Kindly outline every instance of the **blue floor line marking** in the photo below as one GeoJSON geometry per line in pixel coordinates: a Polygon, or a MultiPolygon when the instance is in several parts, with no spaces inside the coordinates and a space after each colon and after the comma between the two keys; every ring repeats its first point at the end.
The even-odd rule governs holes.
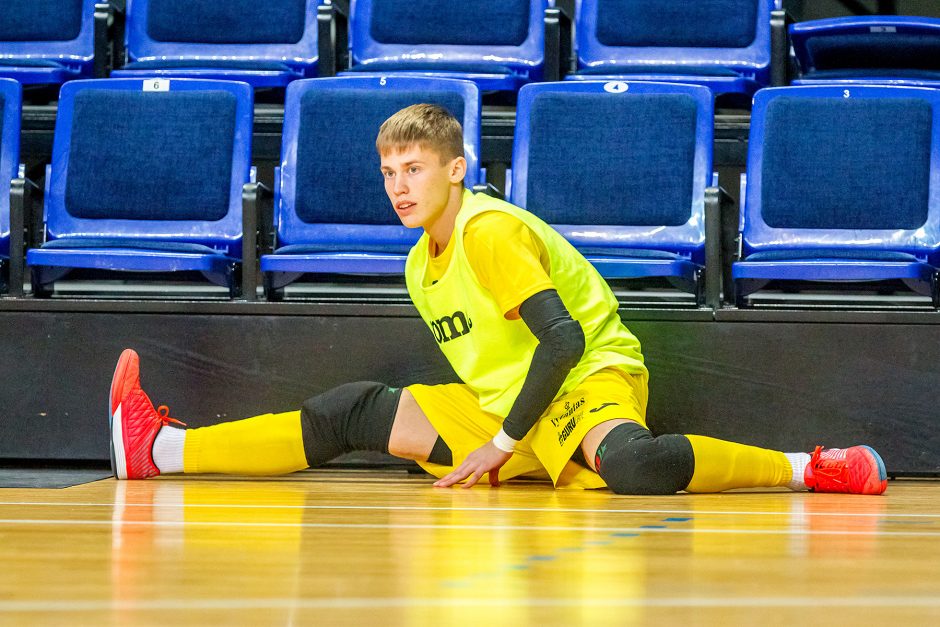
{"type": "MultiPolygon", "coordinates": [[[[533,563],[540,562],[551,562],[567,553],[575,553],[582,552],[591,547],[599,547],[612,545],[614,541],[608,540],[585,541],[582,546],[570,546],[557,548],[553,554],[536,554],[527,556],[522,563],[516,563],[506,566],[504,571],[528,571],[533,563]]],[[[462,579],[446,580],[441,583],[447,588],[462,588],[469,587],[474,580],[480,579],[480,574],[468,576],[462,579]]],[[[631,532],[611,532],[608,537],[615,538],[631,538],[640,537],[643,533],[631,532]]],[[[662,520],[666,523],[683,523],[691,521],[694,517],[669,517],[662,520]]],[[[664,524],[639,525],[639,529],[666,529],[670,525],[664,524]]],[[[497,575],[499,573],[488,573],[487,578],[497,575]]]]}

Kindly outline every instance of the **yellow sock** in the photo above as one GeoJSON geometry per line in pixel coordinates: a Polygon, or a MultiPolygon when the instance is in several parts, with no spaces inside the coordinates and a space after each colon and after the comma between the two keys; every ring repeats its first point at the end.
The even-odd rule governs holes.
{"type": "Polygon", "coordinates": [[[267,414],[250,418],[187,431],[183,453],[183,467],[185,473],[212,473],[262,475],[273,475],[289,473],[308,467],[304,451],[300,415],[299,411],[277,414],[267,414]]]}
{"type": "Polygon", "coordinates": [[[704,436],[688,435],[693,448],[695,464],[692,480],[686,490],[688,492],[717,492],[734,488],[757,487],[773,487],[786,485],[792,478],[792,468],[790,463],[782,452],[730,442],[704,436]]]}

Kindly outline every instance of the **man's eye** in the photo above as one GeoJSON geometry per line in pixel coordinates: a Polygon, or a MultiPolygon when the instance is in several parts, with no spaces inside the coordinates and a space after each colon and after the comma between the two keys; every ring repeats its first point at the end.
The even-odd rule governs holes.
{"type": "Polygon", "coordinates": [[[420,169],[416,166],[413,166],[409,168],[409,173],[414,174],[418,172],[419,170],[420,169]]]}

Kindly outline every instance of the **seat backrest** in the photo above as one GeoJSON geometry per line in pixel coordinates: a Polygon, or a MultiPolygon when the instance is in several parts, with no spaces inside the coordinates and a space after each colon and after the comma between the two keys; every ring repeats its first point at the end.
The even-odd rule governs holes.
{"type": "Polygon", "coordinates": [[[880,74],[893,70],[924,70],[940,72],[940,18],[901,16],[855,16],[809,21],[791,25],[790,32],[794,53],[803,72],[850,70],[873,71],[880,74]]]}
{"type": "Polygon", "coordinates": [[[79,69],[90,75],[94,54],[94,7],[97,0],[0,0],[0,9],[4,18],[0,21],[0,57],[6,60],[54,61],[79,69]]]}
{"type": "Polygon", "coordinates": [[[936,254],[940,241],[940,91],[922,88],[857,86],[845,87],[814,86],[777,88],[759,91],[755,97],[750,132],[746,190],[742,199],[743,244],[745,253],[813,247],[889,250],[922,256],[936,254]]]}
{"type": "Polygon", "coordinates": [[[666,250],[703,260],[705,190],[711,177],[712,159],[713,114],[712,93],[705,87],[679,84],[612,82],[593,82],[530,84],[520,90],[514,143],[510,200],[551,223],[577,247],[622,247],[666,250]]]}
{"type": "Polygon", "coordinates": [[[385,68],[392,62],[411,63],[464,63],[485,64],[504,67],[519,75],[534,79],[540,78],[544,59],[544,12],[549,4],[547,0],[475,0],[471,2],[441,2],[437,0],[352,0],[350,22],[353,64],[382,63],[385,68]]]}
{"type": "Polygon", "coordinates": [[[68,82],[61,90],[53,147],[50,180],[47,184],[46,213],[48,239],[82,236],[155,239],[162,241],[200,243],[238,257],[242,228],[241,193],[250,176],[253,100],[251,88],[245,83],[207,80],[109,79],[68,82]]]}
{"type": "Polygon", "coordinates": [[[576,20],[576,38],[579,68],[593,68],[614,65],[656,69],[665,66],[680,66],[684,68],[697,68],[703,71],[726,69],[761,82],[768,82],[771,55],[770,44],[770,12],[778,6],[779,0],[578,0],[576,20]]]}
{"type": "Polygon", "coordinates": [[[22,90],[20,83],[12,79],[0,78],[0,139],[2,143],[0,147],[0,254],[5,255],[9,254],[10,218],[10,181],[17,176],[19,161],[22,90]]]}
{"type": "Polygon", "coordinates": [[[353,224],[367,241],[410,247],[418,236],[417,230],[404,228],[393,210],[384,189],[375,142],[380,125],[395,112],[412,104],[427,102],[444,106],[462,122],[467,170],[465,183],[469,188],[480,181],[480,96],[478,88],[468,81],[412,77],[340,77],[296,81],[289,86],[286,95],[281,167],[276,193],[278,245],[328,243],[345,233],[351,236],[353,224]]]}
{"type": "Polygon", "coordinates": [[[127,45],[130,58],[135,61],[191,59],[212,59],[274,61],[301,68],[313,66],[317,58],[317,0],[224,0],[134,0],[128,5],[127,22],[127,45]]]}

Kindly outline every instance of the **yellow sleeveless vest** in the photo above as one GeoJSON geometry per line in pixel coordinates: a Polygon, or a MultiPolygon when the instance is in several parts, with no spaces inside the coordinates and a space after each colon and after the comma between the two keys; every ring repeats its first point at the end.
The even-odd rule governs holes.
{"type": "Polygon", "coordinates": [[[596,269],[559,234],[533,214],[501,200],[465,190],[453,233],[455,247],[449,267],[435,284],[424,287],[423,280],[428,261],[429,239],[425,232],[408,254],[405,276],[410,297],[458,376],[475,391],[484,410],[505,417],[512,406],[525,380],[537,340],[522,320],[507,320],[488,290],[481,285],[467,260],[463,245],[464,227],[475,215],[489,211],[508,213],[523,222],[543,243],[550,258],[550,277],[571,316],[581,324],[585,337],[585,351],[580,361],[570,373],[559,391],[559,396],[573,389],[591,374],[605,367],[617,367],[628,373],[646,372],[639,342],[620,321],[616,298],[596,269]]]}

